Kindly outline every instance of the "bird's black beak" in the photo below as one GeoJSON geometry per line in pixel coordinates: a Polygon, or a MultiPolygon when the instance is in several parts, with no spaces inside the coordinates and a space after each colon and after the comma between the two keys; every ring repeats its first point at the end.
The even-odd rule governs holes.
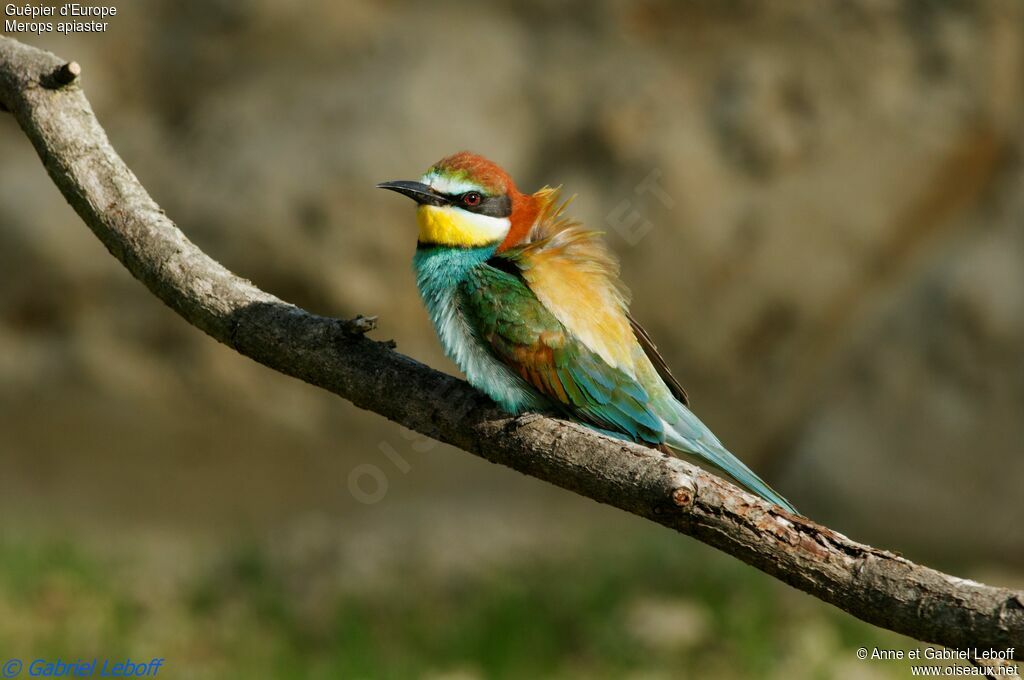
{"type": "Polygon", "coordinates": [[[424,205],[442,206],[450,205],[451,201],[445,196],[435,191],[427,185],[419,182],[399,180],[400,181],[390,181],[377,184],[376,188],[386,189],[398,192],[414,200],[419,204],[424,205]]]}

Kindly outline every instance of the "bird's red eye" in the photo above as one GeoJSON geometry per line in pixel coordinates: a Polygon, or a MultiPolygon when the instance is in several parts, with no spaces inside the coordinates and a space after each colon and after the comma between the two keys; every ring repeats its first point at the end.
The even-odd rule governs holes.
{"type": "Polygon", "coordinates": [[[464,194],[462,198],[462,202],[466,205],[472,207],[479,205],[481,202],[482,198],[480,194],[476,192],[469,192],[464,194]]]}

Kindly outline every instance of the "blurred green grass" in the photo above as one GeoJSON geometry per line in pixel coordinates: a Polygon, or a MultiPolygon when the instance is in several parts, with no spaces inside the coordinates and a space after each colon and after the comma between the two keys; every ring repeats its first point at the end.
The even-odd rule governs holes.
{"type": "Polygon", "coordinates": [[[860,662],[854,657],[857,646],[907,649],[912,641],[874,628],[784,586],[737,561],[652,527],[630,535],[588,537],[568,554],[531,553],[498,568],[489,567],[455,577],[420,568],[414,550],[395,568],[370,579],[346,576],[344,565],[321,562],[297,568],[266,542],[243,540],[234,545],[195,549],[201,556],[182,556],[169,577],[132,550],[101,551],[62,539],[19,539],[0,542],[0,649],[6,657],[84,659],[95,657],[167,658],[165,677],[374,678],[672,677],[843,678],[909,677],[909,670],[900,662],[860,662]]]}

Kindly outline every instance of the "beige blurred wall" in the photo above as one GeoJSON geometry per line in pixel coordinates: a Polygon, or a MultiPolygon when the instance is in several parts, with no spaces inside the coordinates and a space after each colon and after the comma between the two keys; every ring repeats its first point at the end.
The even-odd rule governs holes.
{"type": "MultiPolygon", "coordinates": [[[[585,223],[607,231],[635,296],[634,309],[692,394],[695,408],[732,449],[764,471],[804,512],[858,538],[947,560],[1024,562],[1024,226],[1024,7],[1018,2],[518,2],[492,3],[196,1],[147,0],[124,4],[103,36],[24,38],[83,64],[83,85],[116,147],[169,214],[209,253],[264,288],[325,315],[379,314],[378,338],[395,338],[400,350],[449,372],[415,293],[409,262],[414,246],[411,209],[372,187],[376,181],[416,176],[439,156],[468,147],[505,164],[526,190],[563,183],[585,223]]],[[[59,525],[73,521],[166,523],[192,530],[268,525],[318,512],[343,519],[385,510],[401,523],[404,508],[444,506],[453,518],[496,499],[600,518],[590,504],[447,448],[410,440],[390,423],[234,355],[175,317],[120,268],[69,210],[10,117],[2,116],[0,137],[0,515],[59,525]],[[352,498],[348,474],[362,462],[386,471],[389,493],[369,507],[352,498]],[[410,461],[408,473],[393,467],[381,443],[410,461]]]]}

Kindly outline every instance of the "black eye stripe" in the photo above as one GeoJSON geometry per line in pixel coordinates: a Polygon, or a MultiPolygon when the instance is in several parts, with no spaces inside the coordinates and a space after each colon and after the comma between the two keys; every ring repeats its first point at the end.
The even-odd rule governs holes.
{"type": "MultiPolygon", "coordinates": [[[[456,196],[451,196],[452,202],[463,209],[468,211],[493,217],[509,217],[511,214],[511,200],[507,195],[495,196],[488,196],[480,194],[481,198],[480,202],[474,206],[466,205],[461,199],[466,194],[461,194],[456,196]]],[[[478,192],[466,192],[469,193],[480,193],[478,192]]]]}

